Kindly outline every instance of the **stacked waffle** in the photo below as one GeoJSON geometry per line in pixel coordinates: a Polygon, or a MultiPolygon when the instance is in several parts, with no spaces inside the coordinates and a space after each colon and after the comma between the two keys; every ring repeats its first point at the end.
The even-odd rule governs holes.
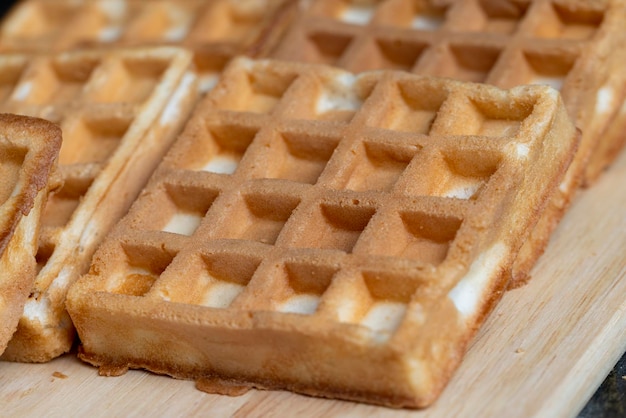
{"type": "Polygon", "coordinates": [[[3,111],[43,117],[61,124],[64,140],[59,159],[62,187],[51,195],[43,215],[37,275],[17,331],[3,356],[9,360],[44,361],[70,349],[75,324],[82,342],[80,356],[110,376],[134,367],[197,381],[199,389],[236,394],[249,387],[276,388],[395,406],[424,407],[436,398],[459,363],[467,345],[507,285],[522,284],[582,180],[592,181],[624,142],[626,76],[617,70],[626,57],[623,1],[533,1],[304,1],[286,33],[295,1],[151,1],[129,0],[60,1],[31,0],[20,3],[3,23],[0,36],[3,111]],[[184,129],[125,217],[118,223],[183,125],[184,129]],[[184,125],[198,92],[208,92],[184,125]],[[232,59],[236,55],[269,56],[277,60],[232,59]]]}

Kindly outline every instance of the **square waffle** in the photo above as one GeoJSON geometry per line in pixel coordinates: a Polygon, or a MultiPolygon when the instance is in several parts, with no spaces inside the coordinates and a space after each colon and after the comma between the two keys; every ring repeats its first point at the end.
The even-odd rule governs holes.
{"type": "Polygon", "coordinates": [[[355,72],[377,69],[400,69],[423,75],[442,76],[467,81],[483,82],[504,88],[525,84],[548,84],[559,90],[570,115],[583,135],[577,155],[542,220],[521,252],[513,274],[512,286],[523,284],[528,278],[529,271],[546,246],[552,231],[562,216],[581,182],[591,183],[612,160],[623,145],[625,135],[621,133],[618,112],[626,96],[626,72],[620,70],[626,60],[626,45],[623,41],[626,34],[626,6],[623,0],[580,1],[576,0],[431,1],[407,0],[362,1],[354,0],[312,0],[308,8],[303,9],[271,55],[275,58],[330,64],[355,72]],[[606,133],[613,121],[615,126],[610,133],[606,133]]]}
{"type": "Polygon", "coordinates": [[[61,132],[58,126],[44,120],[13,115],[0,114],[0,191],[0,355],[4,350],[9,340],[15,331],[25,303],[33,283],[36,265],[35,256],[37,252],[40,221],[49,191],[55,184],[51,179],[61,145],[61,132]]]}
{"type": "Polygon", "coordinates": [[[0,71],[2,78],[0,93],[0,111],[41,117],[58,123],[62,128],[64,140],[60,152],[58,173],[63,185],[49,198],[42,219],[42,230],[37,257],[36,278],[17,330],[3,355],[3,359],[18,361],[46,361],[69,350],[73,341],[74,331],[64,306],[67,289],[74,279],[85,272],[96,247],[111,227],[126,211],[184,124],[197,97],[196,76],[191,70],[192,58],[190,53],[181,49],[166,47],[126,50],[90,51],[28,55],[0,55],[0,71]]]}
{"type": "Polygon", "coordinates": [[[335,68],[310,64],[239,58],[229,64],[217,85],[196,108],[190,121],[131,209],[96,252],[89,273],[75,282],[68,295],[67,306],[82,343],[80,358],[100,367],[100,374],[115,375],[135,367],[197,381],[199,389],[234,394],[247,387],[282,388],[319,396],[343,398],[394,406],[421,407],[433,402],[458,364],[471,338],[501,294],[515,255],[573,157],[579,138],[557,91],[546,86],[524,86],[505,91],[495,87],[388,71],[353,74],[335,68]]]}
{"type": "Polygon", "coordinates": [[[156,1],[134,0],[95,0],[91,1],[61,0],[26,0],[17,5],[5,19],[0,29],[0,51],[60,51],[77,48],[145,46],[165,45],[185,47],[194,51],[196,67],[201,75],[200,89],[205,92],[214,84],[217,76],[228,60],[235,55],[242,54],[253,56],[263,55],[282,33],[296,9],[294,0],[162,0],[156,1]]]}

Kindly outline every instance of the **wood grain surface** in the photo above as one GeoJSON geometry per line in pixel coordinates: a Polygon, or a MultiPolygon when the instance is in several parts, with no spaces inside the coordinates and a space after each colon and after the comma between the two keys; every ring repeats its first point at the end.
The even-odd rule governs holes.
{"type": "Polygon", "coordinates": [[[622,153],[621,158],[592,188],[581,193],[555,233],[548,249],[533,271],[533,280],[526,286],[508,292],[479,333],[460,368],[436,404],[427,409],[418,411],[396,410],[347,402],[313,398],[284,392],[251,391],[240,397],[209,395],[195,390],[193,382],[176,380],[139,371],[131,371],[122,377],[100,377],[95,369],[82,363],[70,354],[46,364],[0,363],[0,416],[28,416],[163,416],[200,415],[204,416],[393,417],[546,417],[575,416],[626,349],[626,153],[622,153]]]}

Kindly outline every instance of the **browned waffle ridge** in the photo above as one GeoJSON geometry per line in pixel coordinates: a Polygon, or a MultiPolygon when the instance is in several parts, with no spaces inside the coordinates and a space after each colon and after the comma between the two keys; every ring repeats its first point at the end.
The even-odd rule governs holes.
{"type": "Polygon", "coordinates": [[[38,246],[39,226],[44,207],[49,190],[54,186],[51,176],[55,168],[62,140],[60,127],[40,119],[0,113],[0,350],[1,354],[15,331],[25,303],[34,280],[35,258],[38,246]]]}
{"type": "Polygon", "coordinates": [[[422,407],[434,401],[459,363],[470,339],[500,296],[516,253],[562,178],[579,140],[557,91],[545,86],[519,87],[506,91],[494,87],[396,72],[373,72],[356,75],[330,67],[274,61],[253,61],[241,58],[229,64],[217,85],[197,107],[185,129],[127,215],[96,252],[90,271],[71,287],[66,304],[82,341],[81,358],[99,367],[102,374],[119,374],[132,367],[199,381],[199,388],[216,391],[215,382],[223,378],[231,389],[244,385],[268,388],[284,388],[313,395],[357,400],[393,406],[422,407]]]}

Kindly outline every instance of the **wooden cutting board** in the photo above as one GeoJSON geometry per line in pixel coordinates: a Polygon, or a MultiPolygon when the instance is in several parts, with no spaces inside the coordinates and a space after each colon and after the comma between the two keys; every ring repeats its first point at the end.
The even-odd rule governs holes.
{"type": "Polygon", "coordinates": [[[68,355],[46,364],[26,364],[0,363],[0,416],[168,416],[192,415],[213,416],[394,417],[398,416],[425,417],[555,417],[576,415],[626,349],[626,151],[608,173],[592,188],[581,193],[555,233],[548,249],[533,271],[533,280],[524,287],[508,292],[483,327],[460,368],[436,404],[422,411],[395,410],[348,402],[319,399],[283,392],[252,391],[235,398],[206,394],[195,390],[193,382],[181,381],[134,370],[121,377],[99,377],[95,369],[68,355]]]}

